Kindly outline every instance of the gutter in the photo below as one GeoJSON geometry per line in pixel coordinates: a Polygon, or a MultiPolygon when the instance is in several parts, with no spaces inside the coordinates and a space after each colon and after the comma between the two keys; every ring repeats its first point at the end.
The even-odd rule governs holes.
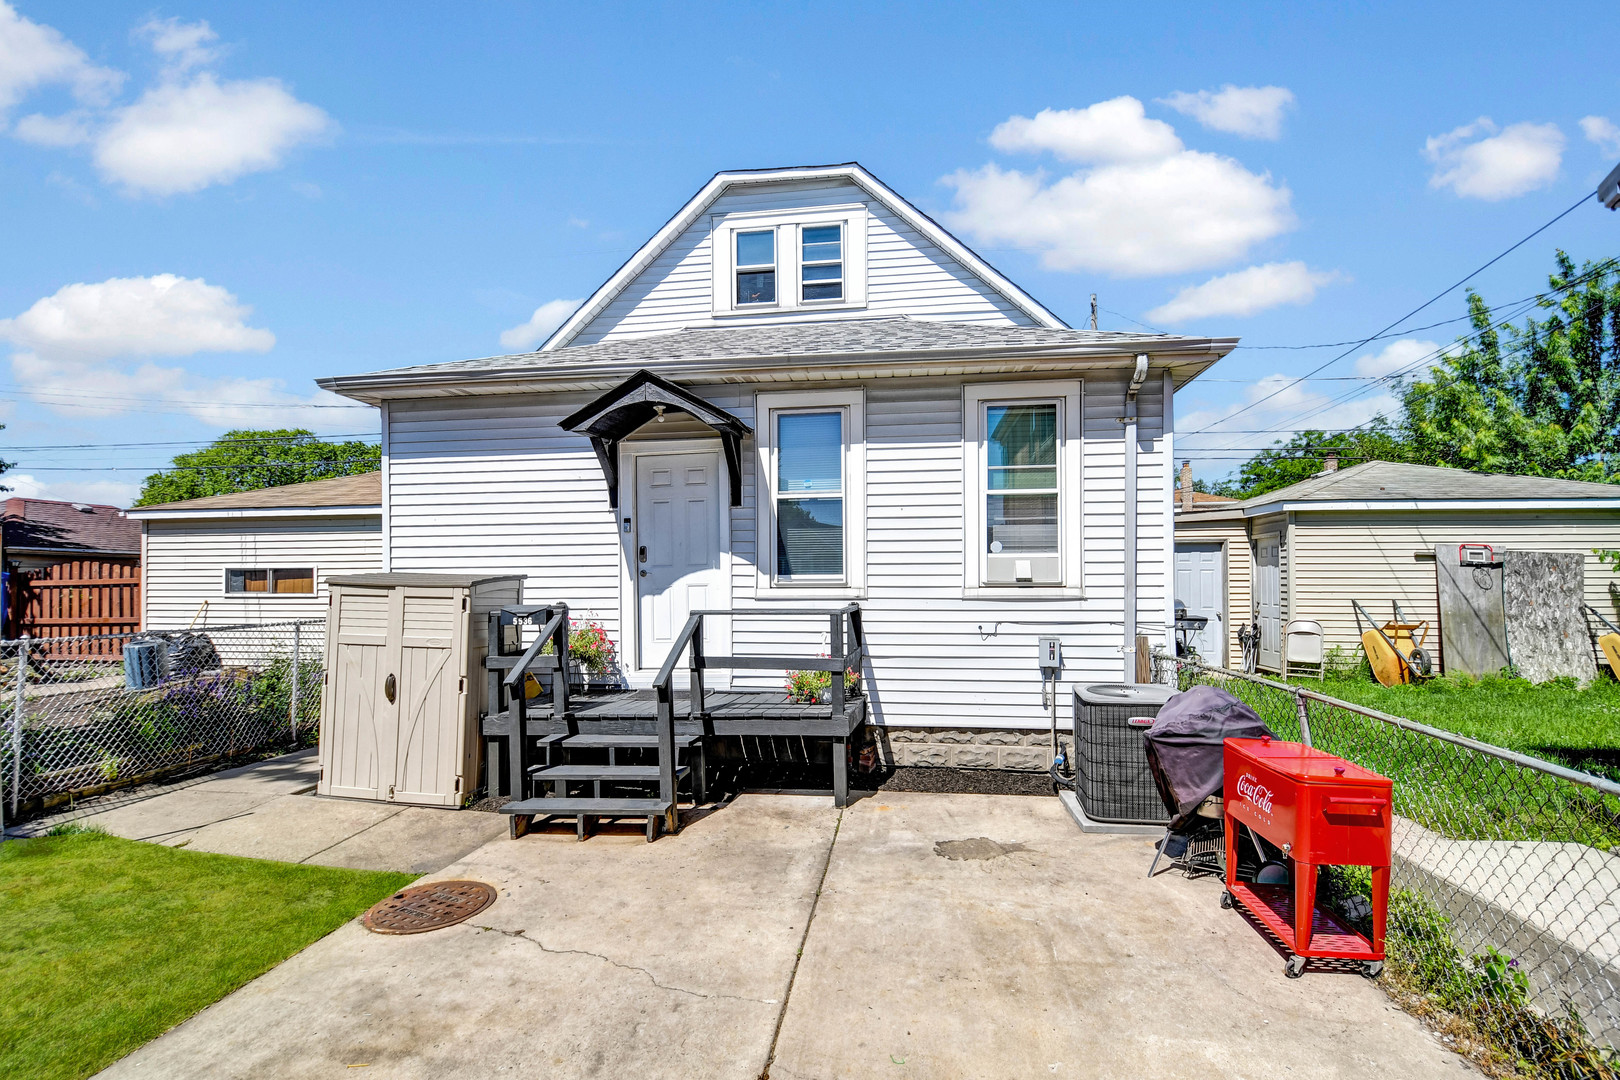
{"type": "Polygon", "coordinates": [[[1538,499],[1478,499],[1416,500],[1412,499],[1272,502],[1246,508],[1199,510],[1177,514],[1176,522],[1233,521],[1285,513],[1314,512],[1419,512],[1468,511],[1481,512],[1511,510],[1527,511],[1550,510],[1575,510],[1608,511],[1620,510],[1620,498],[1593,498],[1538,499]]]}
{"type": "Polygon", "coordinates": [[[252,518],[362,517],[381,515],[381,506],[373,504],[324,507],[237,508],[197,509],[132,509],[126,512],[131,519],[143,521],[199,520],[238,520],[252,518]]]}

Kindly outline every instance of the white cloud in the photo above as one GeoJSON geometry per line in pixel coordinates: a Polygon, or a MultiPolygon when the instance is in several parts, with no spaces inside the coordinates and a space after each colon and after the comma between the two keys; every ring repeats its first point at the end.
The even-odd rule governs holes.
{"type": "Polygon", "coordinates": [[[134,194],[173,195],[231,182],[244,175],[280,167],[291,150],[335,131],[335,124],[322,109],[298,99],[276,79],[224,80],[207,68],[223,56],[214,31],[206,22],[186,23],[174,18],[149,20],[136,29],[136,36],[147,41],[162,62],[162,75],[131,104],[114,108],[107,105],[124,75],[91,65],[84,53],[55,30],[23,19],[4,1],[0,0],[0,127],[4,110],[40,86],[67,83],[87,107],[60,116],[30,115],[18,123],[15,135],[26,141],[55,148],[91,144],[94,161],[103,178],[134,194]]]}
{"type": "Polygon", "coordinates": [[[1428,365],[1438,362],[1437,352],[1442,348],[1436,342],[1414,339],[1399,339],[1392,342],[1379,351],[1358,357],[1354,363],[1355,374],[1363,377],[1378,378],[1401,372],[1418,375],[1424,374],[1428,365]],[[1420,365],[1410,372],[1405,372],[1415,364],[1420,365]],[[1418,364],[1427,358],[1427,365],[1418,364]]]}
{"type": "Polygon", "coordinates": [[[515,351],[530,351],[551,335],[583,302],[579,299],[555,299],[539,306],[528,321],[502,332],[499,339],[502,346],[515,351]]]}
{"type": "Polygon", "coordinates": [[[1274,140],[1280,138],[1283,116],[1296,99],[1288,88],[1276,86],[1240,87],[1229,84],[1217,91],[1177,92],[1159,100],[1177,111],[1190,116],[1207,128],[1239,135],[1243,137],[1274,140]]]}
{"type": "Polygon", "coordinates": [[[183,23],[177,18],[162,20],[153,17],[137,29],[136,34],[147,39],[156,53],[163,59],[168,73],[176,75],[213,62],[221,56],[221,50],[213,44],[218,36],[206,21],[183,23]]]}
{"type": "Polygon", "coordinates": [[[88,114],[82,110],[76,110],[59,116],[51,117],[40,114],[30,114],[19,119],[13,127],[13,133],[16,138],[37,145],[62,148],[80,145],[92,138],[88,114]]]}
{"type": "Polygon", "coordinates": [[[149,277],[117,278],[94,284],[81,283],[65,286],[14,318],[0,320],[0,338],[52,359],[69,357],[99,359],[123,356],[182,356],[202,352],[265,352],[276,343],[272,332],[245,324],[251,309],[222,287],[170,274],[149,277]]]}
{"type": "Polygon", "coordinates": [[[1033,118],[1013,116],[996,127],[989,138],[991,146],[1004,152],[1037,152],[1048,151],[1065,160],[1087,162],[1113,162],[1163,159],[1184,149],[1170,124],[1146,118],[1142,103],[1134,97],[1124,96],[1082,108],[1063,110],[1044,109],[1033,118]]]}
{"type": "Polygon", "coordinates": [[[323,110],[296,99],[275,79],[220,82],[210,73],[201,73],[186,84],[165,83],[147,91],[136,103],[115,111],[113,122],[97,139],[94,158],[103,176],[136,192],[159,195],[193,192],[216,183],[228,183],[245,174],[279,167],[288,151],[332,131],[333,123],[323,110]]]}
{"type": "Polygon", "coordinates": [[[1302,261],[1263,264],[1213,278],[1203,283],[1182,289],[1171,300],[1148,313],[1148,318],[1155,321],[1174,323],[1220,315],[1244,317],[1284,304],[1302,305],[1310,302],[1320,287],[1337,279],[1337,272],[1313,271],[1302,261]]]}
{"type": "Polygon", "coordinates": [[[1566,137],[1555,124],[1516,123],[1500,130],[1487,116],[1425,142],[1424,157],[1437,167],[1430,180],[1430,187],[1451,189],[1460,196],[1495,201],[1521,195],[1552,183],[1558,172],[1566,137]]]}
{"type": "Polygon", "coordinates": [[[1620,156],[1620,127],[1605,117],[1592,115],[1583,118],[1578,122],[1587,139],[1597,145],[1602,153],[1611,157],[1620,156]]]}
{"type": "Polygon", "coordinates": [[[67,479],[47,481],[28,473],[7,473],[0,477],[0,484],[9,489],[11,496],[124,507],[130,506],[139,493],[141,484],[134,481],[67,479]]]}
{"type": "Polygon", "coordinates": [[[1050,181],[1043,173],[1025,173],[988,164],[977,171],[961,170],[943,180],[956,189],[956,207],[949,222],[985,245],[1004,245],[1041,253],[1042,264],[1052,270],[1098,270],[1129,276],[1168,274],[1212,268],[1241,257],[1254,245],[1295,227],[1289,190],[1227,158],[1201,152],[1183,151],[1158,160],[1102,165],[1050,181]]]}
{"type": "Polygon", "coordinates": [[[92,64],[86,55],[54,29],[25,19],[6,0],[0,0],[0,126],[4,120],[4,112],[35,89],[52,85],[67,85],[78,100],[94,104],[105,103],[125,78],[121,73],[92,64]]]}
{"type": "Polygon", "coordinates": [[[11,359],[12,376],[36,402],[62,414],[107,416],[130,412],[184,412],[218,427],[292,425],[351,431],[357,406],[322,390],[308,397],[289,393],[280,379],[205,374],[152,362],[154,357],[181,357],[204,353],[262,353],[273,347],[276,338],[270,330],[247,325],[251,309],[227,290],[200,280],[166,274],[68,285],[13,318],[0,320],[0,338],[15,346],[11,359]],[[342,409],[307,409],[307,404],[342,405],[342,409]]]}

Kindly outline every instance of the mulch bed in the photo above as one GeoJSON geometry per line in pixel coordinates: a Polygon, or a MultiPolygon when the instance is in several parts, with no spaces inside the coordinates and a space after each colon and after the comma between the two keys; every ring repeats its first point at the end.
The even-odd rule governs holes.
{"type": "Polygon", "coordinates": [[[966,769],[935,767],[898,767],[879,773],[852,777],[851,786],[860,790],[935,793],[1042,796],[1050,797],[1054,795],[1051,780],[1045,773],[1013,770],[989,769],[966,769]]]}

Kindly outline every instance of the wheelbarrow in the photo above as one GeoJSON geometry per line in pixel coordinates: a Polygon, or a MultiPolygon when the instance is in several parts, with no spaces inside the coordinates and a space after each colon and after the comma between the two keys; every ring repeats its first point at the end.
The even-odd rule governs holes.
{"type": "Polygon", "coordinates": [[[1607,632],[1597,637],[1597,644],[1615,677],[1620,681],[1620,627],[1618,627],[1589,604],[1583,604],[1584,608],[1606,628],[1607,632]]]}
{"type": "Polygon", "coordinates": [[[1381,685],[1388,686],[1416,682],[1434,675],[1433,657],[1425,647],[1429,630],[1429,621],[1413,621],[1407,617],[1397,602],[1392,602],[1394,618],[1380,626],[1357,601],[1352,601],[1361,640],[1374,676],[1381,685]]]}

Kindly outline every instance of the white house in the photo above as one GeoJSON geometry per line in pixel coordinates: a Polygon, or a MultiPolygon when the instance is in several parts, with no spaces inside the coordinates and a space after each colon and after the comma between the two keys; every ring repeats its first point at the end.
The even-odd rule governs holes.
{"type": "MultiPolygon", "coordinates": [[[[1172,616],[1172,393],[1236,346],[1236,340],[1074,330],[858,164],[718,173],[536,352],[320,379],[321,386],[382,409],[381,558],[389,571],[521,572],[528,602],[566,601],[576,616],[598,620],[617,642],[625,681],[646,687],[690,609],[737,609],[709,624],[708,653],[747,656],[826,650],[827,624],[746,614],[749,610],[860,605],[871,651],[865,673],[872,722],[890,729],[901,762],[1043,768],[1046,725],[1036,639],[1060,638],[1065,685],[1133,678],[1137,634],[1163,645],[1172,616]],[[642,402],[633,430],[604,420],[612,403],[642,402]]],[[[732,687],[779,689],[781,671],[737,671],[732,687]]]]}
{"type": "Polygon", "coordinates": [[[324,617],[327,612],[327,581],[331,576],[380,570],[383,560],[379,472],[363,474],[130,509],[127,516],[141,522],[143,628],[159,630],[324,617]]]}

